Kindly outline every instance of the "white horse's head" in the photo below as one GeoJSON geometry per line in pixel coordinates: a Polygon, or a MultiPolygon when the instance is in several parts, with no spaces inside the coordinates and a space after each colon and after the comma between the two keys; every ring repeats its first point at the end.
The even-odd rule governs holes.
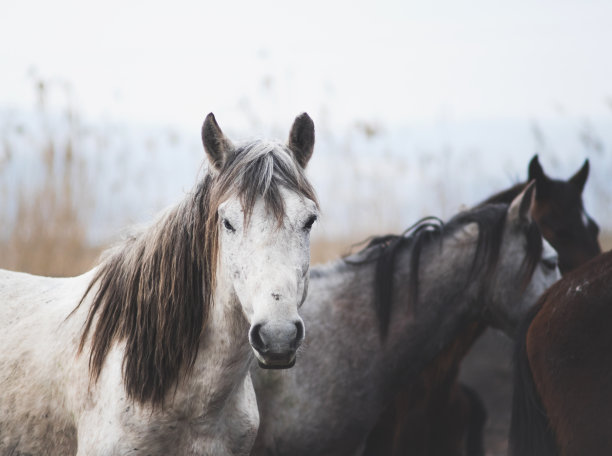
{"type": "Polygon", "coordinates": [[[212,191],[212,200],[217,202],[216,214],[211,213],[211,230],[216,229],[217,257],[215,279],[221,293],[233,302],[237,300],[250,324],[249,341],[262,368],[286,368],[294,365],[297,351],[305,335],[304,324],[297,311],[307,295],[310,254],[310,230],[318,215],[318,208],[314,192],[304,176],[304,169],[312,155],[314,143],[314,125],[307,113],[297,117],[291,130],[287,144],[259,141],[235,146],[224,136],[213,115],[209,114],[203,125],[202,138],[213,172],[219,173],[212,191]]]}

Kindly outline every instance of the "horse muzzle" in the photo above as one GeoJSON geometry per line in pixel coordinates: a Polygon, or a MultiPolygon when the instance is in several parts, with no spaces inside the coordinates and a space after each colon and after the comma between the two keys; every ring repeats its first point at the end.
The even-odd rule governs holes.
{"type": "Polygon", "coordinates": [[[260,367],[266,369],[284,369],[292,367],[295,363],[296,359],[296,353],[304,338],[304,327],[303,323],[301,319],[293,321],[272,321],[253,325],[249,333],[249,340],[258,361],[260,367]]]}

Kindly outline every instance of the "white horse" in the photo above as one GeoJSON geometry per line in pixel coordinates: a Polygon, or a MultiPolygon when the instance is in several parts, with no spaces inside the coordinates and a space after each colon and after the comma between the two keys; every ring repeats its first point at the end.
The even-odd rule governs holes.
{"type": "Polygon", "coordinates": [[[249,371],[254,352],[262,368],[291,368],[305,331],[298,311],[307,293],[309,262],[309,231],[319,212],[315,195],[303,172],[314,147],[314,125],[306,113],[296,118],[287,144],[257,141],[235,146],[224,136],[213,115],[209,113],[202,128],[202,139],[211,166],[203,179],[182,202],[162,215],[156,223],[109,252],[100,265],[80,277],[57,279],[0,270],[0,455],[168,455],[173,454],[248,455],[258,429],[259,417],[249,371]]]}

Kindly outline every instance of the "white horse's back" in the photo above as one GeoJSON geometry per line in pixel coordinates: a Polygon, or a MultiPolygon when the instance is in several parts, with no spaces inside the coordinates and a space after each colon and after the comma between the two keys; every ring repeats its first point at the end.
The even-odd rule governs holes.
{"type": "Polygon", "coordinates": [[[83,316],[78,314],[66,319],[81,298],[89,281],[89,274],[73,278],[49,278],[4,270],[0,270],[0,390],[0,454],[11,454],[17,446],[20,452],[36,454],[73,454],[76,447],[75,421],[72,406],[77,396],[82,394],[81,384],[87,387],[87,376],[79,382],[79,374],[83,369],[76,369],[76,363],[84,363],[82,358],[76,359],[76,349],[83,316]],[[64,389],[67,384],[74,385],[71,390],[64,389]]]}
{"type": "Polygon", "coordinates": [[[48,311],[50,307],[56,309],[61,302],[54,297],[66,292],[66,286],[77,282],[78,277],[72,278],[55,278],[40,276],[0,269],[0,328],[9,327],[17,323],[17,320],[25,318],[39,311],[48,311]]]}

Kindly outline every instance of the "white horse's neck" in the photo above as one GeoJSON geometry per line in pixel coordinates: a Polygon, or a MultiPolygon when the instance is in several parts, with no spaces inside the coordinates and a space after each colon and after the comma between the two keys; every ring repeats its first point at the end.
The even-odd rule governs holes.
{"type": "Polygon", "coordinates": [[[200,346],[194,367],[179,389],[185,392],[174,397],[180,402],[179,407],[185,407],[188,415],[195,417],[208,417],[212,413],[219,413],[237,387],[245,381],[253,357],[248,338],[249,323],[243,314],[239,303],[235,295],[222,280],[217,286],[214,296],[214,300],[209,319],[203,330],[200,346]]]}
{"type": "Polygon", "coordinates": [[[230,287],[224,283],[219,283],[215,293],[209,321],[204,329],[198,358],[209,359],[214,366],[225,369],[231,367],[233,373],[236,369],[240,371],[239,376],[243,377],[248,370],[248,366],[252,359],[252,351],[248,338],[248,334],[250,323],[244,315],[239,301],[236,295],[230,287]]]}
{"type": "Polygon", "coordinates": [[[180,379],[177,387],[169,390],[163,408],[151,410],[148,406],[138,407],[125,419],[143,423],[143,438],[148,442],[146,447],[153,454],[167,454],[171,451],[177,454],[248,454],[254,440],[259,422],[259,417],[249,372],[250,365],[253,358],[247,334],[249,325],[235,296],[222,282],[216,289],[214,305],[203,330],[197,356],[193,367],[185,377],[180,379]],[[189,435],[181,443],[171,444],[180,435],[189,435]],[[149,433],[152,427],[156,428],[157,432],[149,433]]]}

